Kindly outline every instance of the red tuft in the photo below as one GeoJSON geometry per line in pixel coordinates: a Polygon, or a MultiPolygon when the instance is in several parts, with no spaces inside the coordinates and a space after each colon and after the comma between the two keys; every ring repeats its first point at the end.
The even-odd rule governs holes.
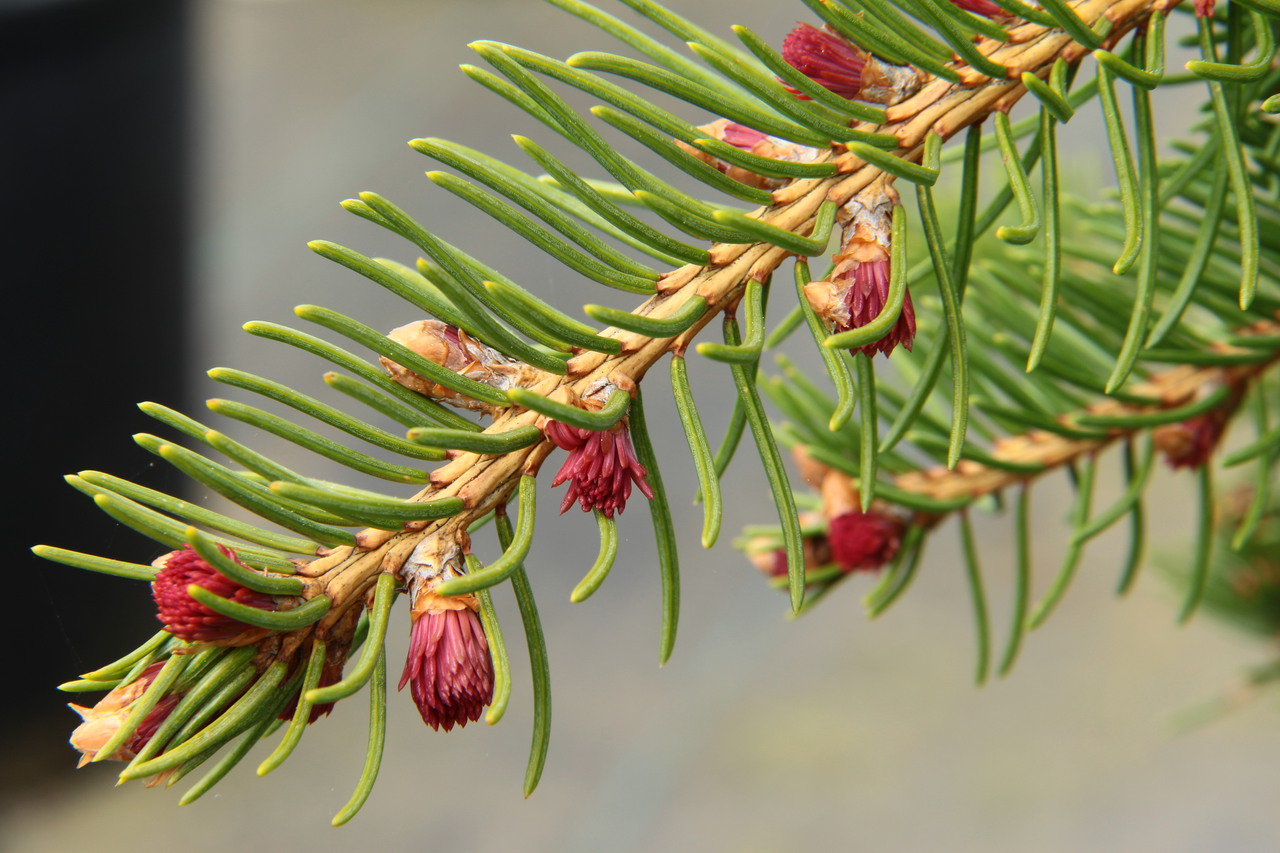
{"type": "Polygon", "coordinates": [[[1198,18],[1209,17],[1213,17],[1215,13],[1215,0],[1195,0],[1194,7],[1195,13],[1198,18]]]}
{"type": "Polygon", "coordinates": [[[774,551],[772,568],[769,573],[769,577],[779,577],[789,575],[789,565],[785,548],[779,548],[774,551]]]}
{"type": "Polygon", "coordinates": [[[1164,453],[1167,464],[1173,469],[1186,468],[1196,469],[1206,464],[1221,439],[1234,406],[1214,409],[1179,423],[1159,426],[1153,432],[1153,439],[1157,447],[1164,453]]]}
{"type": "Polygon", "coordinates": [[[409,683],[412,697],[425,723],[438,731],[442,726],[448,732],[456,725],[463,726],[478,719],[493,695],[494,677],[488,644],[479,616],[468,607],[438,611],[430,611],[417,615],[413,623],[409,650],[399,689],[409,683]]]}
{"type": "Polygon", "coordinates": [[[137,754],[147,745],[160,727],[166,720],[182,698],[182,694],[171,694],[166,695],[160,699],[139,725],[132,736],[127,740],[123,748],[127,752],[137,754]]]}
{"type": "MultiPolygon", "coordinates": [[[[840,332],[860,328],[878,317],[885,305],[888,297],[890,265],[888,258],[862,262],[853,261],[841,270],[839,265],[832,279],[833,283],[849,287],[844,296],[844,306],[848,314],[848,320],[838,323],[835,331],[840,332]]],[[[916,332],[914,307],[908,290],[905,296],[901,312],[897,321],[885,336],[874,342],[851,351],[851,353],[861,352],[870,358],[877,352],[883,353],[887,359],[898,343],[910,352],[916,332]]]]}
{"type": "MultiPolygon", "coordinates": [[[[711,138],[725,143],[747,153],[766,158],[794,162],[809,162],[822,153],[817,149],[769,136],[760,131],[722,118],[696,128],[711,138]]],[[[712,166],[734,180],[754,188],[770,190],[778,189],[787,184],[789,179],[760,175],[738,165],[731,164],[702,150],[677,140],[678,147],[697,159],[712,166]]]]}
{"type": "MultiPolygon", "coordinates": [[[[152,592],[158,611],[157,616],[168,632],[186,641],[226,645],[247,645],[269,632],[219,614],[192,599],[187,588],[194,584],[232,601],[265,610],[275,611],[279,605],[272,596],[250,590],[218,572],[188,546],[185,550],[172,552],[159,561],[163,567],[152,582],[152,592]]],[[[233,552],[223,547],[223,553],[238,563],[233,552]]]]}
{"type": "Polygon", "coordinates": [[[767,135],[760,131],[732,122],[726,122],[719,130],[718,138],[727,143],[746,152],[751,153],[758,144],[768,139],[767,135]]]}
{"type": "MultiPolygon", "coordinates": [[[[803,536],[802,543],[803,564],[805,571],[822,567],[830,564],[833,560],[830,544],[827,536],[820,534],[803,536]]],[[[788,575],[789,565],[785,548],[778,548],[773,552],[772,562],[765,573],[770,577],[779,577],[788,575]]]]}
{"type": "Polygon", "coordinates": [[[462,342],[459,333],[459,328],[455,326],[447,324],[443,324],[441,331],[442,335],[449,344],[454,347],[462,347],[462,342]]]}
{"type": "Polygon", "coordinates": [[[989,0],[949,0],[954,6],[965,11],[989,18],[1009,15],[1005,10],[989,0]]]}
{"type": "Polygon", "coordinates": [[[856,510],[835,517],[829,522],[828,537],[836,564],[845,572],[874,570],[891,561],[897,554],[900,547],[903,528],[901,521],[891,516],[874,511],[867,513],[856,510]]]}
{"type": "Polygon", "coordinates": [[[646,479],[647,472],[634,453],[627,426],[620,425],[608,430],[594,431],[570,426],[557,421],[549,421],[545,434],[560,448],[569,451],[569,456],[552,482],[553,487],[571,481],[561,504],[561,513],[565,512],[578,500],[584,512],[598,508],[607,518],[624,511],[634,483],[647,498],[653,499],[653,492],[646,479]]]}
{"type": "MultiPolygon", "coordinates": [[[[869,54],[837,35],[805,23],[799,23],[784,39],[781,53],[784,60],[807,77],[835,94],[850,100],[862,98],[862,73],[869,54]]],[[[797,97],[808,100],[807,96],[788,87],[797,97]]]]}

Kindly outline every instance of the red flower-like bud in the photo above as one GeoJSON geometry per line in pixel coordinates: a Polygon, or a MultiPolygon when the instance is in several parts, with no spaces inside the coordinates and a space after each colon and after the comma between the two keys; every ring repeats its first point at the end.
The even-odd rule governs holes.
{"type": "Polygon", "coordinates": [[[965,11],[989,18],[993,18],[1009,14],[997,5],[989,0],[949,0],[953,5],[965,11]]]}
{"type": "MultiPolygon", "coordinates": [[[[240,646],[253,644],[271,632],[266,629],[249,625],[218,613],[195,601],[188,592],[188,587],[194,584],[232,601],[264,610],[275,611],[280,604],[270,595],[251,590],[224,576],[206,562],[191,547],[179,551],[174,551],[158,559],[155,564],[160,570],[151,585],[158,612],[157,616],[168,632],[186,641],[225,646],[240,646]]],[[[227,557],[239,563],[232,551],[220,546],[227,557]]]]}
{"type": "MultiPolygon", "coordinates": [[[[880,315],[888,299],[890,280],[890,240],[892,213],[897,196],[874,185],[846,204],[841,214],[845,221],[841,252],[835,255],[835,268],[827,281],[811,283],[805,287],[805,295],[816,312],[833,332],[842,332],[863,327],[880,315]]],[[[871,357],[878,352],[888,357],[898,344],[911,351],[916,329],[914,307],[908,290],[904,295],[903,307],[893,327],[880,339],[850,351],[871,357]]]]}
{"type": "Polygon", "coordinates": [[[903,525],[896,517],[873,510],[866,513],[856,510],[842,514],[831,519],[828,527],[828,540],[835,563],[845,572],[875,570],[892,560],[897,554],[901,544],[903,525]]]}
{"type": "MultiPolygon", "coordinates": [[[[839,332],[862,327],[879,316],[887,301],[889,286],[890,261],[887,256],[868,261],[861,261],[842,255],[837,257],[837,264],[831,280],[844,292],[843,308],[848,317],[837,322],[835,331],[839,332]]],[[[901,312],[897,321],[885,337],[856,349],[871,358],[878,351],[888,357],[898,344],[911,351],[916,330],[914,308],[909,291],[905,295],[901,312]]]]}
{"type": "Polygon", "coordinates": [[[772,563],[767,573],[769,577],[781,577],[789,575],[789,566],[785,548],[778,548],[773,552],[772,559],[772,563]]]}
{"type": "Polygon", "coordinates": [[[769,139],[768,135],[762,132],[727,120],[722,119],[711,124],[698,128],[710,133],[715,137],[746,152],[753,152],[754,148],[769,139]]]}
{"type": "MultiPolygon", "coordinates": [[[[806,571],[819,568],[829,564],[833,561],[831,544],[828,537],[819,534],[804,537],[802,541],[804,567],[806,571]]],[[[782,577],[789,574],[789,566],[785,548],[780,548],[775,550],[772,556],[772,564],[766,574],[770,577],[782,577]]]]}
{"type": "MultiPolygon", "coordinates": [[[[134,704],[148,689],[164,665],[164,661],[157,661],[144,669],[137,679],[127,684],[116,687],[91,708],[73,704],[69,705],[83,720],[70,736],[70,744],[82,754],[79,764],[81,767],[93,760],[99,751],[118,731],[131,712],[134,704]]],[[[122,746],[109,756],[110,760],[129,761],[146,745],[180,700],[181,694],[168,694],[160,699],[122,746]]]]}
{"type": "MultiPolygon", "coordinates": [[[[871,55],[838,35],[805,23],[799,23],[785,38],[781,50],[783,60],[807,77],[833,93],[850,100],[864,98],[863,71],[871,55]]],[[[808,99],[806,95],[791,89],[801,99],[808,99]]]]}
{"type": "Polygon", "coordinates": [[[546,435],[560,448],[569,451],[569,456],[552,482],[553,488],[569,480],[570,484],[561,503],[561,513],[565,512],[578,500],[584,512],[597,508],[607,517],[612,518],[615,512],[621,513],[624,509],[634,483],[647,498],[652,499],[654,494],[646,479],[647,472],[636,456],[624,421],[607,430],[595,431],[571,426],[552,420],[546,426],[546,435]]]}
{"type": "MultiPolygon", "coordinates": [[[[723,119],[696,128],[709,137],[726,143],[748,153],[763,157],[791,162],[810,162],[823,152],[819,149],[805,146],[767,135],[760,131],[723,119]]],[[[735,181],[760,189],[774,190],[786,185],[789,179],[763,176],[724,161],[701,149],[676,139],[676,145],[691,156],[717,169],[735,181]]]]}
{"type": "MultiPolygon", "coordinates": [[[[785,549],[776,546],[778,535],[761,535],[748,538],[743,545],[743,549],[748,557],[761,573],[770,578],[782,577],[788,575],[788,563],[785,549]]],[[[802,536],[803,566],[807,571],[826,566],[832,562],[831,550],[826,536],[823,532],[814,531],[802,536]]],[[[821,522],[821,516],[815,513],[801,512],[799,518],[802,529],[812,529],[821,522]]]]}
{"type": "Polygon", "coordinates": [[[1166,462],[1172,469],[1187,468],[1196,469],[1206,464],[1223,435],[1233,407],[1219,407],[1179,423],[1162,425],[1153,430],[1152,437],[1155,444],[1165,455],[1166,462]]]}
{"type": "Polygon", "coordinates": [[[471,608],[477,604],[474,596],[444,598],[428,592],[418,597],[425,603],[425,610],[414,609],[409,651],[399,687],[410,685],[411,695],[425,723],[437,730],[442,727],[447,731],[478,719],[493,695],[494,675],[487,639],[479,615],[471,608]]]}
{"type": "Polygon", "coordinates": [[[1198,18],[1209,17],[1213,17],[1215,13],[1215,0],[1195,0],[1194,7],[1195,13],[1198,18]]]}

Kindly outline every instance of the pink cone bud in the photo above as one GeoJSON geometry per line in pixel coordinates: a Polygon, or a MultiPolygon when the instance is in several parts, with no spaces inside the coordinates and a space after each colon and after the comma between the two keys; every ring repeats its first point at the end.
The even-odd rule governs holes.
{"type": "MultiPolygon", "coordinates": [[[[862,327],[879,316],[888,299],[890,263],[887,256],[870,261],[844,260],[838,262],[832,277],[833,283],[844,292],[844,307],[848,319],[837,324],[835,331],[839,332],[862,327]]],[[[916,329],[914,308],[908,291],[897,322],[885,336],[856,350],[870,357],[879,352],[888,357],[898,344],[911,351],[916,329]]]]}
{"type": "Polygon", "coordinates": [[[1006,11],[989,0],[949,0],[954,6],[968,12],[989,18],[993,18],[1009,15],[1006,11]]]}
{"type": "MultiPolygon", "coordinates": [[[[838,35],[805,23],[799,23],[784,39],[781,53],[784,60],[807,77],[833,93],[850,100],[862,99],[864,95],[863,72],[871,55],[838,35]]],[[[808,100],[807,96],[792,89],[793,95],[808,100]]]]}
{"type": "Polygon", "coordinates": [[[398,688],[410,685],[411,695],[425,723],[435,729],[449,731],[456,725],[463,726],[478,719],[493,697],[494,676],[488,644],[480,618],[467,601],[475,603],[474,595],[447,599],[428,593],[418,598],[425,601],[425,610],[414,609],[409,652],[398,688]]]}
{"type": "MultiPolygon", "coordinates": [[[[888,300],[890,280],[890,230],[896,197],[874,186],[847,203],[841,214],[845,221],[841,251],[835,255],[835,266],[829,280],[806,285],[805,295],[816,312],[832,332],[842,332],[863,327],[879,316],[888,300]]],[[[914,307],[908,290],[897,321],[882,338],[851,351],[872,357],[878,352],[888,357],[897,345],[911,351],[916,329],[914,307]]]]}
{"type": "MultiPolygon", "coordinates": [[[[69,705],[83,720],[70,737],[70,744],[82,754],[79,766],[83,766],[93,760],[102,747],[115,735],[131,713],[133,705],[148,689],[164,665],[164,661],[157,661],[144,669],[137,679],[127,684],[116,687],[91,708],[73,704],[69,705]]],[[[129,738],[107,759],[129,761],[146,745],[180,700],[181,694],[168,694],[160,699],[129,738]]]]}
{"type": "Polygon", "coordinates": [[[893,560],[900,547],[904,524],[897,518],[874,509],[866,513],[857,510],[839,515],[829,521],[828,538],[835,563],[845,572],[875,570],[893,560]]]}
{"type": "Polygon", "coordinates": [[[648,473],[636,457],[625,421],[608,430],[594,431],[570,426],[557,421],[549,421],[545,434],[560,448],[569,451],[569,455],[552,482],[553,487],[570,482],[561,504],[561,513],[565,512],[578,500],[584,512],[598,508],[609,519],[624,510],[634,483],[647,498],[652,499],[654,494],[646,479],[648,473]]]}
{"type": "Polygon", "coordinates": [[[1196,469],[1207,463],[1223,435],[1230,413],[1229,409],[1221,407],[1193,417],[1180,423],[1161,425],[1153,430],[1152,437],[1156,447],[1164,453],[1167,464],[1173,469],[1186,468],[1196,469]]]}
{"type": "MultiPolygon", "coordinates": [[[[194,584],[231,601],[269,611],[278,610],[279,604],[273,596],[251,590],[219,573],[188,546],[185,550],[172,552],[158,559],[155,564],[161,569],[152,582],[152,592],[158,611],[157,617],[171,634],[187,641],[224,646],[240,646],[253,644],[271,632],[266,629],[248,625],[218,613],[195,601],[188,592],[188,587],[194,584]]],[[[235,554],[225,547],[220,546],[226,556],[238,563],[235,554]]]]}
{"type": "MultiPolygon", "coordinates": [[[[697,128],[709,137],[726,143],[748,153],[763,157],[791,162],[810,162],[820,154],[820,150],[769,136],[757,130],[723,119],[719,119],[711,123],[697,128]]],[[[774,190],[786,185],[790,179],[762,176],[743,168],[725,162],[703,150],[676,140],[677,146],[690,155],[714,167],[735,181],[759,189],[774,190]]]]}
{"type": "Polygon", "coordinates": [[[698,128],[707,131],[717,138],[746,152],[752,152],[755,147],[768,139],[768,135],[762,132],[736,123],[721,119],[711,125],[698,128]]]}

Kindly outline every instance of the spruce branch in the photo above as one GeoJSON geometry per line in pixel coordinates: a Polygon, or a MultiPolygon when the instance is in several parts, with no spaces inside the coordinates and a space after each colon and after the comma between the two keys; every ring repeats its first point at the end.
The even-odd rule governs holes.
{"type": "MultiPolygon", "coordinates": [[[[537,476],[557,448],[569,452],[552,485],[567,484],[562,506],[596,510],[601,556],[572,594],[582,601],[602,583],[619,549],[616,518],[634,487],[649,500],[663,581],[662,663],[672,653],[680,604],[672,516],[643,414],[641,383],[666,356],[707,508],[702,540],[709,548],[720,526],[719,476],[748,428],[778,505],[780,526],[749,545],[801,613],[850,573],[892,565],[866,603],[875,616],[909,587],[931,527],[958,510],[980,640],[979,681],[990,670],[986,607],[967,511],[981,498],[1020,484],[1020,561],[1014,631],[998,669],[1009,670],[1026,627],[1038,624],[1065,590],[1087,537],[1135,509],[1154,451],[1135,469],[1131,442],[1145,430],[1172,461],[1199,469],[1203,516],[1185,617],[1207,589],[1213,489],[1207,455],[1244,399],[1259,399],[1280,353],[1280,295],[1258,281],[1276,268],[1276,129],[1250,110],[1255,89],[1276,78],[1270,5],[1231,18],[1225,62],[1216,55],[1215,19],[1201,15],[1199,77],[1208,81],[1212,139],[1226,164],[1207,179],[1208,158],[1190,157],[1174,176],[1161,175],[1148,92],[1164,80],[1163,19],[1177,0],[1056,0],[1042,4],[867,0],[858,15],[835,3],[805,1],[829,28],[799,27],[778,52],[749,30],[735,29],[747,52],[648,0],[623,1],[688,44],[705,68],[592,6],[553,0],[652,58],[658,65],[592,51],[560,62],[511,45],[479,41],[471,47],[499,73],[468,66],[463,71],[587,152],[618,184],[583,178],[531,138],[516,143],[550,174],[537,178],[444,139],[414,139],[411,146],[511,200],[510,205],[458,176],[432,170],[427,177],[598,284],[649,297],[632,311],[588,304],[601,330],[568,316],[421,225],[386,197],[366,192],[343,208],[413,243],[424,255],[413,268],[317,240],[312,251],[368,278],[432,317],[383,334],[329,309],[302,305],[296,313],[377,353],[382,369],[317,337],[260,322],[246,329],[319,355],[365,381],[328,373],[325,382],[411,430],[403,438],[257,375],[217,368],[211,378],[280,403],[407,461],[392,465],[252,406],[218,399],[209,408],[390,483],[422,485],[409,499],[307,478],[179,413],[146,403],[147,414],[244,466],[236,471],[170,440],[138,435],[141,446],[292,534],[273,534],[95,471],[70,479],[109,513],[174,550],[149,568],[40,546],[41,557],[152,582],[168,634],[66,689],[111,691],[85,715],[76,746],[93,759],[129,760],[121,778],[172,783],[242,736],[183,801],[200,796],[281,720],[290,720],[285,740],[259,772],[278,766],[308,723],[371,683],[368,763],[337,824],[350,819],[370,793],[385,739],[385,632],[395,598],[408,595],[414,623],[404,676],[425,723],[438,728],[500,718],[510,690],[510,662],[487,590],[509,579],[517,594],[534,676],[535,724],[525,795],[540,779],[550,735],[549,662],[524,564],[535,532],[537,476]],[[1055,130],[1096,91],[1106,119],[1122,200],[1095,216],[1099,240],[1115,257],[1064,237],[1055,130]],[[1076,534],[1052,594],[1027,619],[1027,483],[1057,469],[1077,479],[1076,534]],[[608,101],[591,113],[703,183],[761,207],[749,212],[697,199],[621,155],[542,79],[550,78],[608,101]],[[689,348],[727,365],[739,397],[728,439],[713,457],[683,367],[689,348]],[[834,403],[788,361],[781,380],[758,374],[761,352],[801,324],[808,326],[839,395],[834,403]],[[1090,517],[1097,453],[1123,440],[1133,489],[1110,512],[1090,517]],[[1210,213],[1159,322],[1152,315],[1181,230],[1172,196],[1210,213]],[[965,134],[959,232],[948,242],[932,191],[949,160],[942,145],[965,134]],[[1006,169],[1007,187],[981,216],[976,209],[980,129],[990,118],[1006,169]],[[1044,244],[1041,285],[1009,272],[1029,259],[1008,245],[991,265],[975,242],[1015,200],[1020,220],[994,231],[1006,245],[1044,244]],[[917,318],[934,336],[914,390],[905,396],[871,358],[913,349],[917,318]],[[699,129],[594,73],[608,72],[720,114],[722,119],[699,129]],[[797,308],[773,335],[766,331],[766,302],[782,262],[795,255],[797,308]],[[825,517],[799,513],[778,443],[793,445],[825,517]],[[911,265],[902,183],[915,184],[929,259],[911,265]],[[1028,93],[1041,104],[1034,143],[1020,154],[1008,111],[1028,93]],[[1088,265],[1137,274],[1131,295],[1089,286],[1088,265]],[[492,519],[504,553],[486,567],[472,553],[471,536],[492,519]],[[807,259],[824,253],[839,224],[841,245],[825,278],[812,281],[807,259]],[[1132,144],[1117,106],[1116,81],[1130,85],[1135,100],[1132,144]],[[578,220],[663,262],[658,270],[588,232],[578,220]],[[1234,331],[1225,335],[1181,321],[1206,307],[1234,331]],[[625,211],[639,205],[687,236],[678,239],[625,211]],[[1031,327],[1026,344],[969,316],[1031,327]],[[1097,81],[1068,91],[1087,56],[1097,58],[1097,81]],[[924,408],[950,391],[951,424],[924,408]],[[940,288],[936,300],[908,289],[931,274],[940,288]],[[1021,384],[1000,366],[1014,357],[1033,374],[1021,384]],[[1042,158],[1042,212],[1028,173],[1042,158]],[[760,389],[790,421],[771,425],[760,389]],[[720,317],[724,343],[697,340],[720,317]],[[440,404],[491,417],[486,429],[440,404]],[[1065,360],[1052,342],[1065,340],[1080,356],[1065,360]]],[[[1262,400],[1256,441],[1230,460],[1260,460],[1259,506],[1280,444],[1262,400]]],[[[1260,517],[1251,507],[1237,537],[1260,517]]]]}
{"type": "MultiPolygon", "coordinates": [[[[781,247],[761,242],[746,244],[712,244],[709,266],[686,265],[659,278],[656,293],[631,313],[653,321],[676,317],[692,300],[701,299],[707,305],[684,331],[666,338],[613,328],[604,329],[598,336],[618,340],[623,348],[619,354],[584,352],[567,361],[565,377],[536,372],[518,387],[550,399],[581,399],[594,384],[604,381],[624,390],[636,387],[655,363],[670,352],[687,350],[702,329],[724,310],[737,304],[749,280],[764,281],[791,253],[781,247]]],[[[1028,22],[1011,30],[1007,45],[983,38],[976,43],[996,61],[1011,69],[1009,80],[990,80],[962,63],[953,63],[966,83],[935,80],[924,84],[916,96],[886,110],[887,123],[879,126],[864,123],[853,127],[893,136],[899,141],[893,156],[911,163],[923,158],[925,137],[932,132],[945,140],[996,112],[1006,112],[1027,92],[1021,74],[1047,78],[1058,58],[1077,63],[1087,51],[1061,31],[1028,22]]],[[[421,529],[402,532],[365,530],[357,535],[357,545],[325,556],[300,571],[328,586],[332,577],[355,576],[333,595],[336,610],[363,592],[378,572],[397,573],[408,555],[423,537],[451,537],[510,498],[519,476],[535,473],[554,446],[547,442],[494,459],[464,452],[431,474],[431,484],[410,499],[418,502],[458,496],[466,507],[460,514],[421,529]]],[[[818,211],[827,200],[841,205],[885,175],[884,170],[852,153],[831,153],[813,161],[834,163],[839,173],[836,177],[800,180],[774,193],[774,205],[756,210],[753,218],[784,231],[803,235],[815,227],[818,211]]],[[[1090,26],[1104,18],[1112,23],[1106,44],[1113,44],[1151,14],[1173,4],[1140,0],[1098,0],[1075,7],[1075,13],[1090,26]]],[[[538,424],[537,412],[508,407],[484,432],[493,435],[538,424]]]]}
{"type": "MultiPolygon", "coordinates": [[[[1133,387],[1131,392],[1151,402],[1140,403],[1109,400],[1097,403],[1080,413],[1059,418],[1062,425],[1070,429],[1100,429],[1106,432],[1098,438],[1080,439],[1038,429],[995,441],[992,463],[967,460],[950,469],[945,466],[903,473],[895,478],[895,485],[907,492],[923,495],[942,502],[960,498],[975,499],[1095,454],[1114,443],[1131,439],[1136,433],[1171,424],[1179,424],[1210,411],[1225,409],[1233,413],[1240,400],[1268,369],[1280,361],[1280,351],[1261,350],[1262,360],[1253,360],[1245,366],[1204,366],[1184,365],[1156,373],[1149,380],[1133,387]],[[1013,466],[1030,466],[1039,470],[1037,474],[1027,474],[1013,466]]],[[[1247,332],[1267,337],[1280,331],[1280,322],[1261,322],[1247,332]]],[[[1255,354],[1259,351],[1217,346],[1213,351],[1255,354]]]]}

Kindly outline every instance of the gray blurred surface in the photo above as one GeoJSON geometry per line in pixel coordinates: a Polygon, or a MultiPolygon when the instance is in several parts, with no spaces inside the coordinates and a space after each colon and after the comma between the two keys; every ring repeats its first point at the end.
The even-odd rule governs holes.
{"type": "MultiPolygon", "coordinates": [[[[655,373],[646,398],[679,528],[685,582],[680,636],[672,663],[658,669],[658,582],[645,509],[637,499],[621,522],[624,549],[611,578],[590,602],[571,607],[567,594],[595,557],[594,523],[576,511],[555,519],[559,493],[545,489],[530,569],[548,634],[556,703],[551,755],[540,789],[528,802],[520,797],[531,714],[517,618],[508,592],[498,593],[518,679],[513,705],[502,725],[437,735],[421,725],[408,697],[392,697],[387,753],[376,789],[359,818],[342,830],[326,824],[348,797],[363,758],[365,702],[355,697],[310,731],[291,761],[267,779],[253,778],[254,756],[198,804],[178,809],[174,792],[112,787],[112,767],[70,771],[65,788],[0,812],[0,844],[14,851],[440,850],[477,851],[807,850],[821,847],[975,851],[1248,851],[1273,849],[1279,835],[1277,703],[1257,703],[1191,734],[1175,734],[1174,716],[1218,694],[1268,651],[1203,619],[1179,629],[1171,596],[1151,571],[1123,603],[1113,596],[1120,539],[1106,536],[1091,545],[1077,582],[1048,626],[1029,636],[1013,676],[976,690],[968,596],[953,527],[935,534],[913,590],[879,621],[867,623],[858,601],[871,582],[857,578],[798,623],[785,619],[785,604],[728,545],[739,526],[776,517],[748,447],[725,479],[730,504],[720,545],[708,554],[697,549],[701,510],[684,510],[696,487],[663,378],[655,373]]],[[[378,329],[415,318],[370,283],[307,252],[305,241],[319,237],[411,262],[409,247],[339,209],[336,201],[373,188],[557,305],[634,301],[588,286],[430,185],[421,173],[435,165],[402,144],[415,136],[442,135],[521,163],[510,132],[549,142],[551,133],[466,80],[455,65],[473,61],[465,42],[479,37],[511,41],[560,57],[585,48],[615,49],[591,29],[537,2],[264,2],[205,0],[198,17],[200,56],[197,363],[251,369],[326,398],[319,362],[236,331],[249,318],[294,324],[290,307],[308,301],[345,311],[378,329]]],[[[978,519],[997,649],[1008,625],[1011,550],[1007,518],[978,519]]],[[[1152,548],[1180,549],[1191,526],[1190,477],[1161,473],[1150,517],[1152,548]]],[[[1063,484],[1050,482],[1035,491],[1037,589],[1049,583],[1063,546],[1063,484]]],[[[803,9],[700,2],[688,4],[694,18],[722,33],[734,22],[780,36],[803,9]]],[[[730,400],[721,369],[691,358],[695,388],[711,435],[722,434],[730,400]]],[[[404,651],[407,616],[398,613],[388,649],[395,674],[404,651]]],[[[222,388],[201,379],[183,403],[193,414],[222,388]]],[[[282,461],[323,477],[340,476],[286,453],[282,461]]],[[[1076,160],[1080,172],[1097,172],[1093,153],[1076,160]]],[[[1118,490],[1109,474],[1096,505],[1118,490]]],[[[85,655],[108,660],[121,650],[102,648],[85,655]]]]}

